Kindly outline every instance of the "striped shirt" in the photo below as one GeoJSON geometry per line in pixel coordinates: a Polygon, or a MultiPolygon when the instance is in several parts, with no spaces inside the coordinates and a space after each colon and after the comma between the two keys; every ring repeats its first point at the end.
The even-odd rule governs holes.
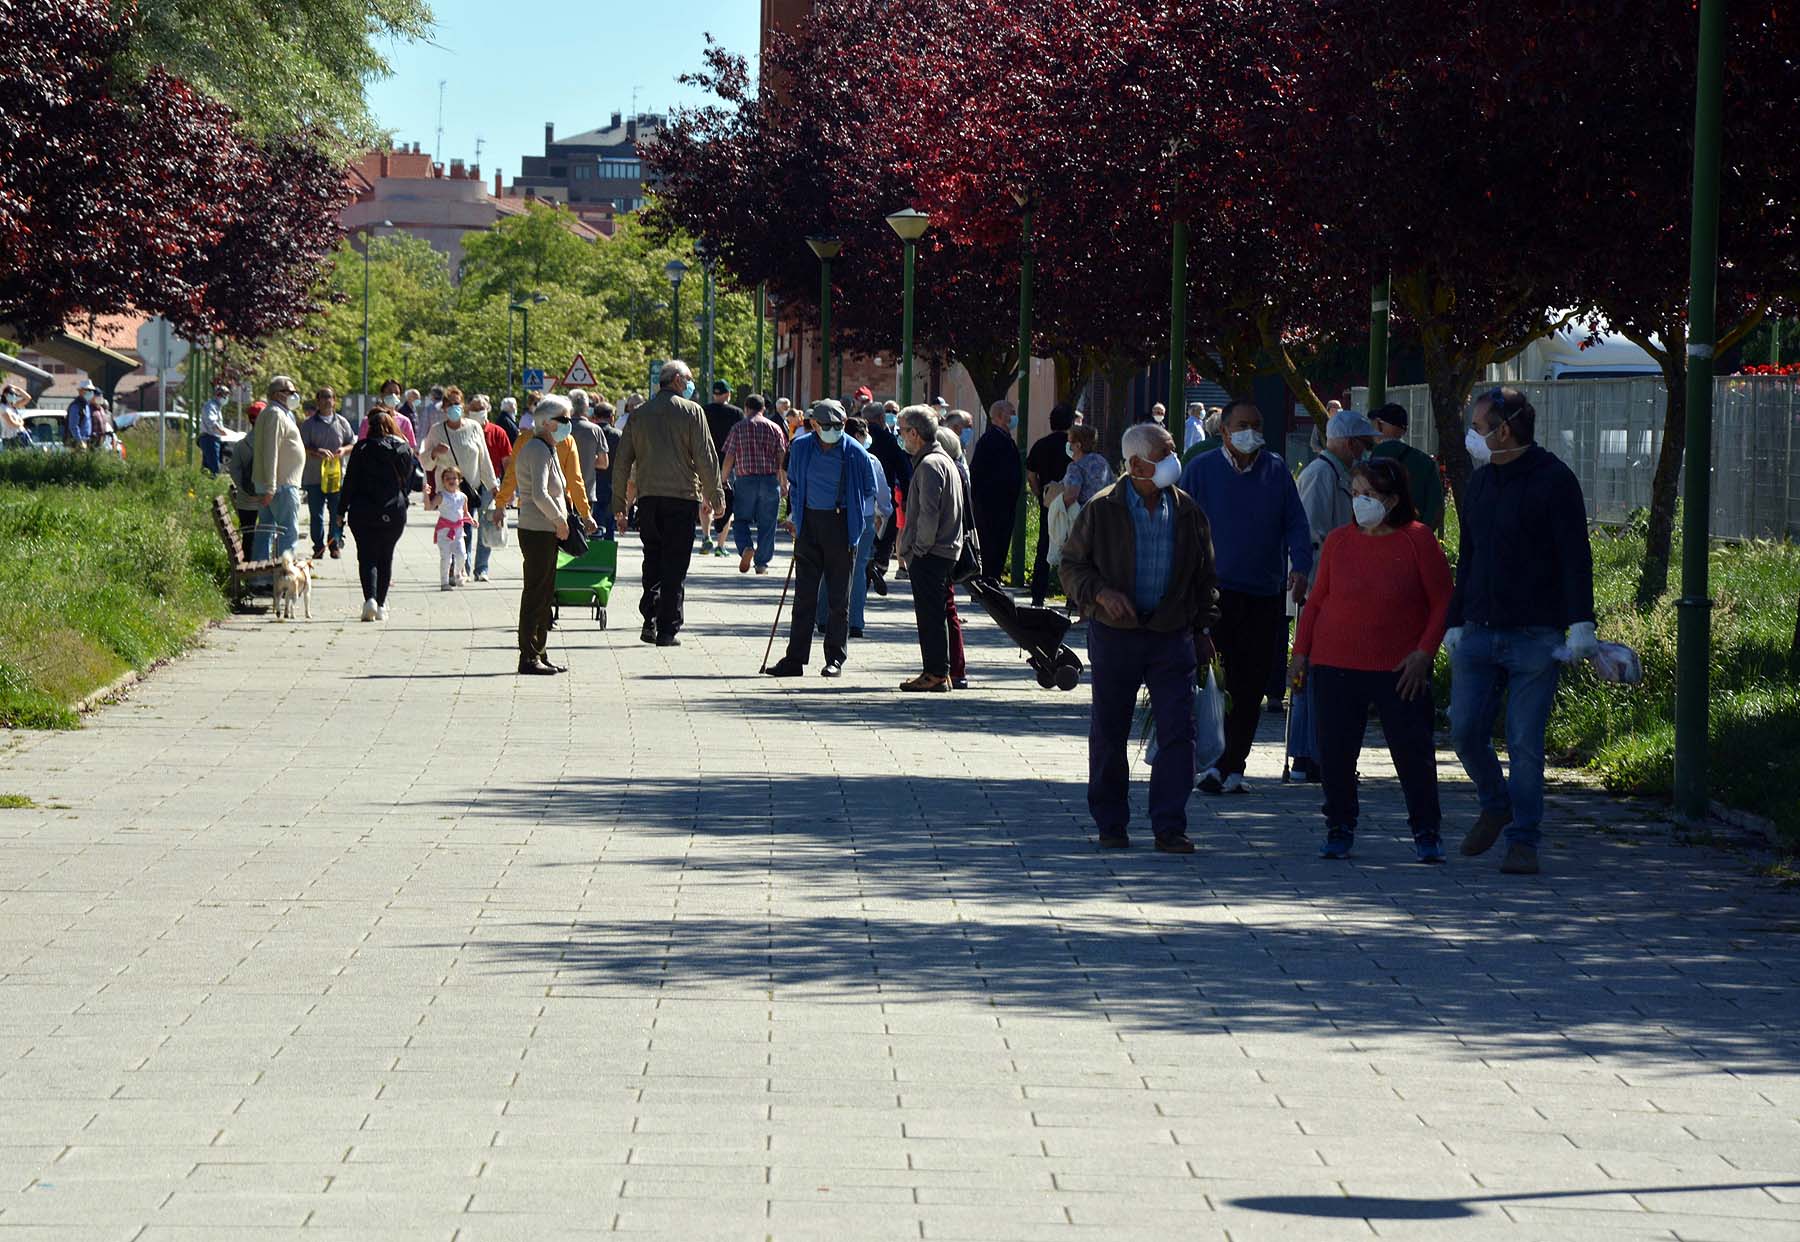
{"type": "Polygon", "coordinates": [[[1172,573],[1173,561],[1174,506],[1165,489],[1159,489],[1154,496],[1154,511],[1150,508],[1128,479],[1118,484],[1125,489],[1127,507],[1133,523],[1135,564],[1133,600],[1141,618],[1153,614],[1166,595],[1172,573]]]}
{"type": "Polygon", "coordinates": [[[779,471],[786,443],[781,427],[760,413],[743,419],[731,428],[723,443],[723,455],[732,457],[734,477],[773,476],[779,471]]]}

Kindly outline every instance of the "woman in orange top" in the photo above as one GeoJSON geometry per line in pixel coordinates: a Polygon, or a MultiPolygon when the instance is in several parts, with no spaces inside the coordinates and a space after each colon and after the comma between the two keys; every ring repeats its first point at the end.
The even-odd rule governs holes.
{"type": "Polygon", "coordinates": [[[1435,534],[1417,520],[1405,469],[1392,459],[1377,459],[1358,465],[1352,472],[1353,523],[1331,533],[1323,544],[1317,577],[1299,622],[1290,681],[1297,685],[1311,678],[1327,832],[1320,856],[1337,860],[1350,855],[1359,813],[1356,769],[1371,705],[1376,709],[1403,790],[1418,861],[1430,864],[1444,863],[1434,735],[1435,710],[1430,687],[1434,657],[1443,636],[1453,585],[1451,572],[1435,534]]]}

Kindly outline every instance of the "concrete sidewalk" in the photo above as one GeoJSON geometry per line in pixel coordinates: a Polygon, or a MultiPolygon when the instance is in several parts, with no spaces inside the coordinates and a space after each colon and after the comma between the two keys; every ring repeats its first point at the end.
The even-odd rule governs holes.
{"type": "MultiPolygon", "coordinates": [[[[1319,862],[1317,790],[1279,785],[1278,719],[1253,761],[1254,797],[1192,801],[1195,856],[1153,854],[1143,824],[1131,852],[1096,854],[1084,804],[1086,692],[1044,692],[978,609],[967,609],[974,689],[943,697],[897,693],[918,663],[905,584],[877,600],[842,681],[757,677],[781,577],[738,577],[735,559],[696,558],[682,648],[637,642],[634,538],[607,632],[571,612],[552,643],[566,678],[515,677],[516,549],[497,553],[495,582],[440,594],[426,529],[408,531],[389,623],[358,624],[354,561],[323,562],[310,624],[236,618],[77,733],[0,735],[0,790],[35,797],[38,809],[0,812],[0,1238],[550,1239],[613,1231],[673,1239],[1626,1239],[1795,1239],[1800,1223],[1800,894],[1771,887],[1726,853],[1674,845],[1666,826],[1583,792],[1557,795],[1541,878],[1499,877],[1496,856],[1416,866],[1384,756],[1366,753],[1366,819],[1352,863],[1319,862]]],[[[1453,764],[1445,768],[1452,845],[1473,808],[1453,764]]]]}

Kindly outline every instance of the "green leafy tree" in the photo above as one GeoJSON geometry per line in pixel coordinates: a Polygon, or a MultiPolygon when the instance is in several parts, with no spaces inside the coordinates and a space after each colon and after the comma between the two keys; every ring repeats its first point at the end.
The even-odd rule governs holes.
{"type": "Polygon", "coordinates": [[[374,145],[380,136],[367,108],[365,83],[388,76],[388,63],[378,43],[425,38],[431,31],[434,17],[423,0],[114,0],[115,12],[136,11],[135,30],[125,68],[141,74],[158,65],[233,106],[250,132],[262,137],[281,136],[306,140],[344,160],[374,145]]]}
{"type": "Polygon", "coordinates": [[[483,297],[548,291],[551,287],[592,292],[596,247],[605,244],[586,241],[570,230],[570,215],[552,206],[528,203],[523,214],[500,219],[492,230],[466,237],[460,280],[465,291],[483,297]]]}

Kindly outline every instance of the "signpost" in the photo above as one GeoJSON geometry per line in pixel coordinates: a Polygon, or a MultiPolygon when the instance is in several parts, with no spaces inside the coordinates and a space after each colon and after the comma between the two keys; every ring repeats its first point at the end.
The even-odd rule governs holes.
{"type": "Polygon", "coordinates": [[[526,392],[540,393],[544,391],[546,386],[544,370],[539,368],[528,368],[522,371],[523,382],[522,387],[526,392]]]}
{"type": "Polygon", "coordinates": [[[190,351],[188,343],[175,334],[171,324],[164,318],[157,316],[147,321],[138,331],[136,341],[138,351],[146,367],[155,371],[157,380],[158,454],[159,469],[166,466],[166,373],[184,360],[190,351]]]}
{"type": "Polygon", "coordinates": [[[582,354],[577,352],[569,368],[560,381],[562,388],[592,388],[597,382],[582,354]]]}

